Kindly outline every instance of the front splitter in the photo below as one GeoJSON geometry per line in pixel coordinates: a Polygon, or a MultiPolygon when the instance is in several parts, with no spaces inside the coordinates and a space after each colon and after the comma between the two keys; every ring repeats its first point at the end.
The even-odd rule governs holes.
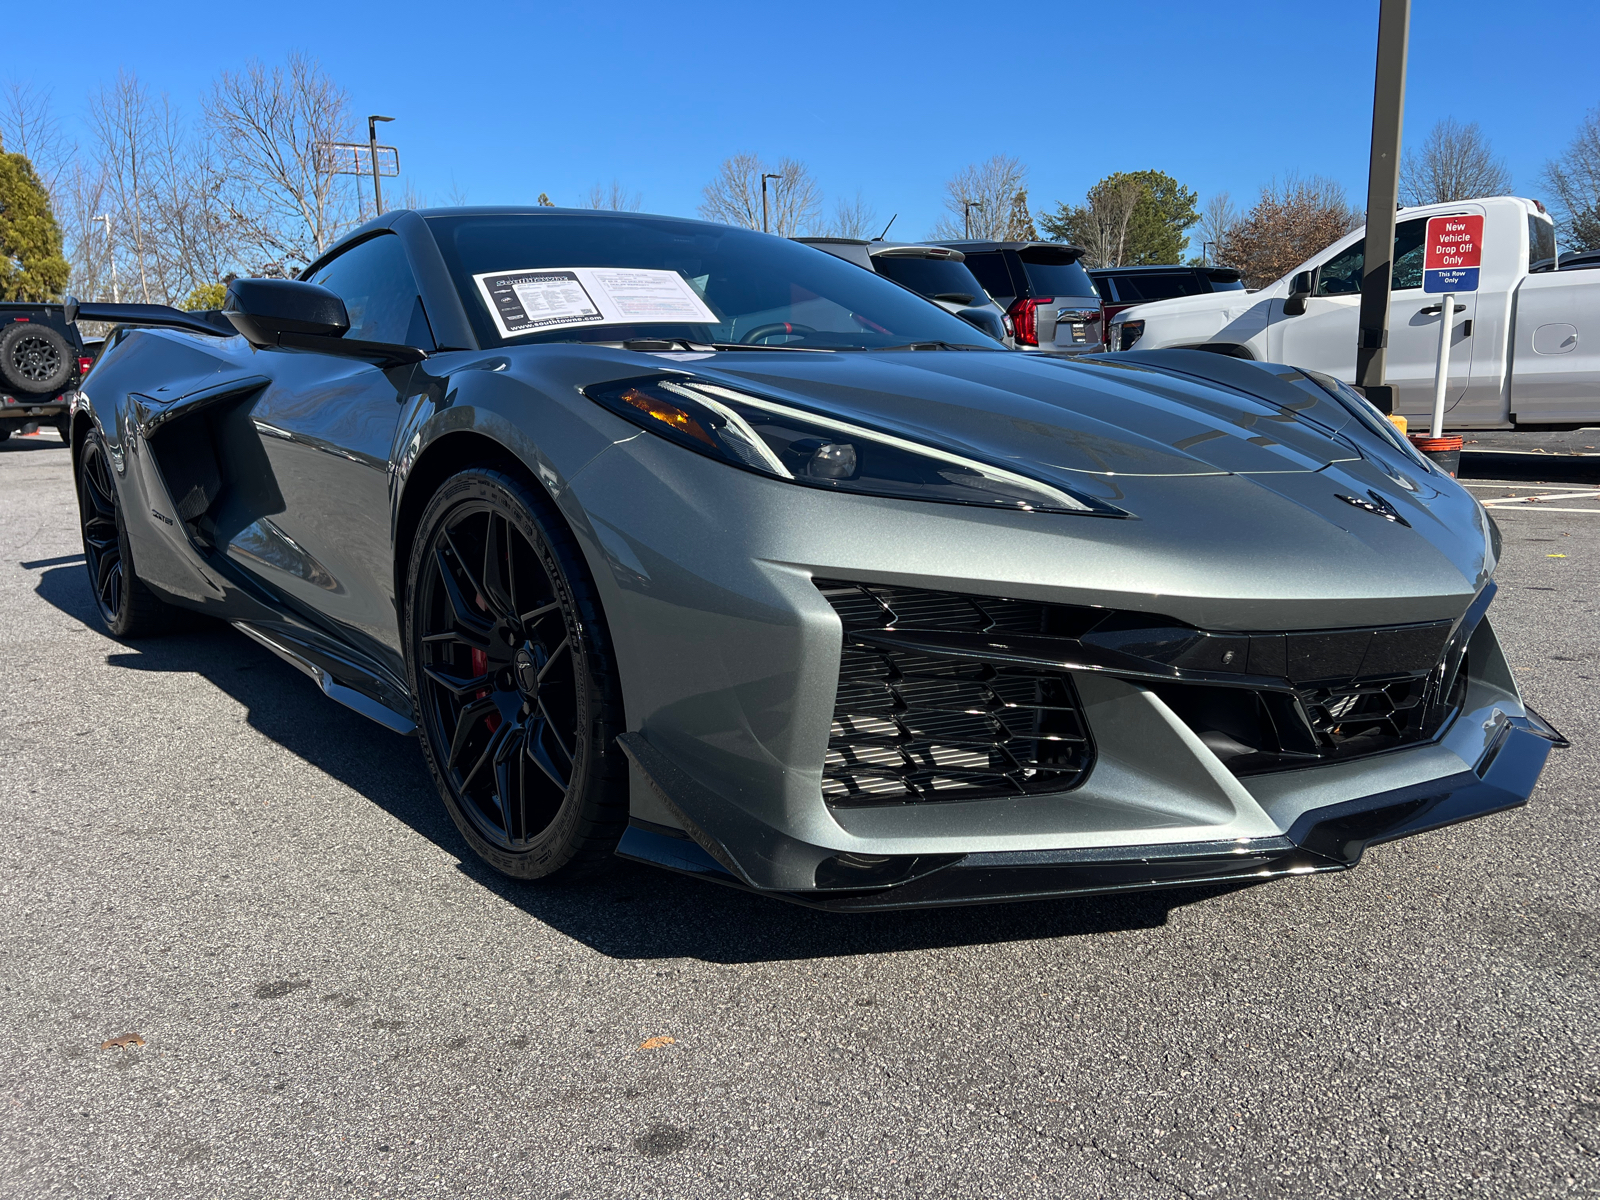
{"type": "MultiPolygon", "coordinates": [[[[1532,715],[1514,719],[1478,769],[1305,812],[1282,836],[1178,844],[1013,852],[985,852],[937,858],[863,858],[838,854],[817,869],[829,882],[893,880],[878,886],[775,890],[754,887],[737,871],[737,854],[691,824],[687,833],[634,821],[615,850],[619,856],[805,906],[841,912],[856,912],[967,905],[1259,881],[1286,876],[1345,870],[1357,865],[1366,847],[1518,807],[1527,802],[1552,746],[1565,743],[1548,725],[1532,715]]],[[[681,817],[682,809],[648,768],[660,765],[659,754],[635,733],[618,739],[630,758],[681,817]]]]}

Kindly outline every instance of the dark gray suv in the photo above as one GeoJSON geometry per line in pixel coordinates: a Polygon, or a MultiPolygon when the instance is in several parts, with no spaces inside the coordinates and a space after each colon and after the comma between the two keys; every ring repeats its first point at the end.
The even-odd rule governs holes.
{"type": "Polygon", "coordinates": [[[1043,350],[1078,354],[1102,352],[1103,313],[1099,294],[1080,261],[1083,249],[1068,244],[1012,241],[961,241],[942,244],[965,254],[965,264],[985,290],[1004,309],[1014,325],[1016,348],[1024,350],[1043,350]]]}
{"type": "Polygon", "coordinates": [[[963,253],[943,246],[834,237],[802,237],[793,239],[869,269],[937,303],[1010,348],[1015,348],[1010,320],[966,267],[963,253]]]}

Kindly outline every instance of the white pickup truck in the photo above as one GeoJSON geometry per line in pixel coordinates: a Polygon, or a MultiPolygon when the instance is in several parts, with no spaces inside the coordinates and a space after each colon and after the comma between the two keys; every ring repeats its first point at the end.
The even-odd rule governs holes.
{"type": "MultiPolygon", "coordinates": [[[[1423,244],[1428,217],[1481,213],[1484,223],[1479,291],[1456,296],[1445,423],[1451,429],[1600,424],[1600,269],[1530,270],[1530,265],[1555,258],[1554,227],[1540,203],[1511,196],[1402,209],[1397,218],[1386,381],[1396,388],[1396,410],[1419,428],[1432,409],[1439,340],[1440,297],[1423,291],[1423,244]]],[[[1193,347],[1313,369],[1354,383],[1364,237],[1359,229],[1256,293],[1222,292],[1161,301],[1129,308],[1115,316],[1108,336],[1113,351],[1193,347]]]]}

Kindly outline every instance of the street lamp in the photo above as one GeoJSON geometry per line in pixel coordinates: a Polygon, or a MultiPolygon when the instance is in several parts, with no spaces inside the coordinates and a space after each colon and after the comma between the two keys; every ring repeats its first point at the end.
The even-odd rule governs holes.
{"type": "Polygon", "coordinates": [[[1203,240],[1202,245],[1202,266],[1208,265],[1207,247],[1220,244],[1216,241],[1212,240],[1203,240]]]}
{"type": "Polygon", "coordinates": [[[384,210],[381,195],[380,175],[377,154],[377,147],[375,129],[375,124],[379,122],[391,122],[395,119],[388,116],[372,115],[367,118],[369,131],[369,145],[374,186],[376,215],[381,215],[384,210]]]}
{"type": "MultiPolygon", "coordinates": [[[[768,191],[767,179],[781,180],[783,176],[779,173],[763,173],[761,177],[762,201],[762,226],[763,232],[769,232],[768,191]]],[[[774,192],[777,186],[774,185],[774,192]]]]}
{"type": "Polygon", "coordinates": [[[101,214],[90,219],[104,223],[107,251],[110,261],[113,280],[113,303],[120,303],[115,258],[111,240],[111,217],[107,214],[101,214]]]}
{"type": "Polygon", "coordinates": [[[964,227],[965,237],[969,240],[971,239],[970,218],[970,213],[973,208],[977,208],[981,210],[985,208],[985,202],[975,201],[964,201],[964,227]]]}

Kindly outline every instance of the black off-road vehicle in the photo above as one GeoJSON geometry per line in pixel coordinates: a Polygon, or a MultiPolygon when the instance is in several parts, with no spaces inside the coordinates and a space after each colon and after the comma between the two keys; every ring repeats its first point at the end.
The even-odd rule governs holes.
{"type": "Polygon", "coordinates": [[[60,304],[32,303],[4,303],[0,305],[0,441],[43,424],[53,424],[66,435],[71,398],[94,360],[74,325],[67,323],[60,304]]]}

